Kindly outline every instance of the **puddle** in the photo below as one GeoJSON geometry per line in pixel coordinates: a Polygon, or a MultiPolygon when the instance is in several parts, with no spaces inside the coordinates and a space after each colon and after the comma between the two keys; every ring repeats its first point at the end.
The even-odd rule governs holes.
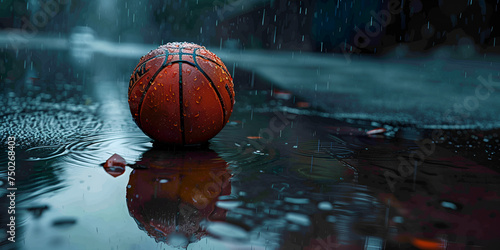
{"type": "MultiPolygon", "coordinates": [[[[286,91],[274,90],[277,95],[272,95],[268,83],[253,78],[251,73],[237,69],[237,102],[229,123],[208,145],[183,148],[173,148],[154,144],[133,124],[125,98],[94,95],[55,102],[48,96],[20,97],[12,91],[4,101],[13,105],[11,111],[2,111],[3,136],[14,135],[18,138],[17,154],[19,248],[24,249],[83,249],[97,245],[103,248],[160,249],[180,248],[197,249],[233,249],[237,247],[257,249],[387,249],[446,245],[452,248],[487,247],[495,242],[500,223],[497,209],[500,205],[498,164],[498,131],[462,130],[444,130],[436,139],[441,143],[425,144],[435,131],[402,124],[393,124],[361,119],[330,117],[310,105],[307,100],[286,91]],[[24,104],[16,107],[14,103],[22,100],[24,104]],[[104,163],[113,156],[112,162],[104,163]]],[[[103,82],[100,86],[110,91],[117,86],[115,82],[103,82]]],[[[6,188],[5,170],[1,170],[1,186],[6,188]]]]}

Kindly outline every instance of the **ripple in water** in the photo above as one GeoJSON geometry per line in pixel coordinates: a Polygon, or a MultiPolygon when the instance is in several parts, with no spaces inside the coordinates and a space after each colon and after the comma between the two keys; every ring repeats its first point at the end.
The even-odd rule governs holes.
{"type": "Polygon", "coordinates": [[[140,132],[136,133],[125,133],[127,134],[106,133],[85,138],[85,140],[75,141],[65,146],[65,150],[68,154],[64,161],[80,166],[94,167],[99,165],[112,155],[116,153],[122,156],[128,162],[132,162],[136,160],[139,155],[152,147],[151,139],[140,132]]]}
{"type": "Polygon", "coordinates": [[[47,98],[38,97],[34,98],[28,97],[6,97],[1,101],[6,102],[6,109],[1,111],[0,126],[0,131],[3,131],[0,141],[6,141],[8,136],[15,136],[21,149],[31,147],[63,144],[70,140],[76,139],[93,134],[98,131],[103,125],[96,115],[97,104],[85,105],[70,101],[56,103],[47,98]]]}
{"type": "Polygon", "coordinates": [[[377,235],[385,233],[384,223],[385,219],[385,206],[376,198],[374,193],[362,185],[342,184],[334,184],[332,190],[320,194],[300,191],[293,193],[287,191],[279,192],[275,197],[283,196],[282,199],[270,200],[248,200],[243,196],[225,196],[219,197],[218,205],[227,210],[227,218],[225,223],[212,223],[208,225],[208,233],[214,237],[248,243],[257,241],[269,248],[282,247],[283,242],[291,243],[302,247],[307,246],[308,242],[313,242],[318,239],[332,237],[339,243],[348,245],[364,241],[366,236],[377,235]],[[363,227],[370,228],[370,232],[361,232],[357,229],[363,227]],[[320,230],[312,234],[306,233],[312,230],[320,230]],[[294,235],[300,231],[301,235],[294,235]]]}

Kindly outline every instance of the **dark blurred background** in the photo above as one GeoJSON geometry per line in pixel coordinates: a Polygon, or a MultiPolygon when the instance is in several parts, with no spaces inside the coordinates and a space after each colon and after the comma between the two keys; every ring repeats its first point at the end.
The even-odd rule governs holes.
{"type": "Polygon", "coordinates": [[[211,47],[220,46],[242,49],[296,50],[322,52],[340,52],[342,44],[352,45],[362,53],[379,54],[385,53],[401,43],[407,45],[411,51],[426,51],[443,45],[460,46],[469,46],[479,53],[500,52],[495,40],[500,36],[499,30],[494,28],[494,24],[500,23],[497,0],[445,0],[433,1],[411,0],[402,1],[398,0],[373,1],[363,0],[322,0],[300,1],[258,0],[188,0],[184,1],[176,0],[159,1],[149,0],[134,1],[124,0],[3,0],[0,4],[0,26],[2,30],[26,28],[26,20],[30,21],[40,33],[57,35],[69,34],[74,26],[87,26],[96,31],[98,37],[113,41],[146,43],[155,45],[169,41],[190,41],[211,47]]]}
{"type": "MultiPolygon", "coordinates": [[[[383,99],[384,106],[399,107],[399,103],[414,95],[413,85],[421,89],[419,103],[428,103],[428,107],[421,107],[423,114],[433,110],[443,113],[438,107],[464,99],[469,91],[460,86],[475,87],[476,74],[486,77],[494,71],[477,72],[478,69],[494,69],[500,49],[496,42],[500,32],[495,26],[500,20],[498,0],[441,0],[437,1],[403,0],[370,1],[366,0],[313,0],[307,1],[261,0],[169,0],[165,1],[145,0],[0,0],[0,86],[4,91],[31,95],[31,91],[59,91],[51,98],[66,100],[71,94],[79,98],[84,94],[95,95],[102,92],[100,87],[90,88],[89,84],[108,81],[120,86],[127,82],[131,71],[141,56],[161,44],[174,41],[188,41],[203,45],[215,52],[224,60],[231,72],[240,67],[285,88],[316,99],[318,93],[343,93],[345,84],[349,90],[347,103],[356,102],[358,89],[365,89],[367,93],[375,92],[374,88],[379,88],[377,96],[363,96],[362,100],[383,99]],[[395,59],[394,63],[376,67],[377,63],[345,67],[354,58],[369,59],[375,57],[395,59]],[[404,87],[406,80],[416,79],[422,75],[432,79],[407,83],[407,96],[392,102],[383,94],[404,87]],[[294,67],[281,67],[292,63],[288,57],[299,53],[307,53],[294,67]],[[436,92],[447,93],[448,99],[444,103],[432,102],[443,97],[429,98],[436,92]],[[404,70],[385,71],[397,65],[406,65],[404,70]],[[424,73],[417,74],[431,63],[437,64],[424,73]],[[383,82],[371,83],[364,80],[378,78],[383,82]],[[399,72],[402,78],[386,78],[399,72]],[[441,92],[435,89],[439,82],[444,88],[441,92]],[[390,82],[399,82],[396,86],[384,86],[390,82]],[[338,89],[329,89],[331,80],[338,89]],[[293,77],[276,79],[276,75],[293,77]],[[378,73],[370,76],[367,69],[378,73]],[[400,59],[418,59],[404,62],[400,59]],[[315,60],[303,61],[313,56],[315,60]],[[465,64],[460,60],[469,60],[465,64]]],[[[406,112],[402,109],[393,110],[369,103],[354,110],[372,113],[378,110],[389,113],[406,112]]],[[[335,112],[352,112],[344,107],[335,112]]],[[[330,105],[339,106],[330,103],[323,105],[333,112],[330,105]]],[[[327,95],[323,103],[332,98],[327,95]]],[[[123,97],[127,93],[117,93],[123,97]]]]}
{"type": "MultiPolygon", "coordinates": [[[[434,1],[412,0],[313,0],[307,1],[254,0],[0,0],[0,128],[2,139],[15,134],[24,147],[55,145],[87,137],[87,130],[65,125],[72,121],[85,120],[98,126],[103,119],[111,126],[98,131],[114,131],[136,145],[136,138],[129,138],[129,132],[138,130],[132,123],[126,102],[129,77],[141,56],[162,44],[174,41],[187,41],[204,45],[221,57],[235,80],[235,88],[245,88],[237,98],[240,118],[252,120],[255,106],[268,113],[268,108],[282,105],[269,98],[281,88],[286,91],[282,92],[295,106],[295,96],[308,102],[300,102],[330,113],[330,117],[351,122],[355,119],[374,120],[376,125],[390,123],[391,128],[413,124],[432,129],[500,128],[498,113],[500,98],[483,89],[479,97],[476,87],[484,83],[476,79],[488,79],[488,87],[500,89],[499,26],[499,0],[438,0],[434,1]],[[349,56],[362,59],[350,64],[349,56]]],[[[498,139],[496,129],[492,136],[458,131],[449,147],[456,153],[489,165],[496,160],[498,139]]],[[[23,190],[30,195],[36,196],[41,186],[59,187],[58,169],[39,168],[33,163],[23,167],[34,171],[19,171],[30,186],[23,190]]],[[[410,141],[421,136],[410,129],[402,129],[399,136],[410,141]]],[[[127,146],[119,140],[110,139],[109,150],[127,146]]],[[[239,132],[244,136],[250,133],[234,129],[232,136],[239,132]]],[[[1,225],[6,225],[5,217],[0,217],[1,225]]],[[[317,127],[316,119],[311,121],[311,127],[317,127]]],[[[259,126],[270,126],[263,119],[259,126]]],[[[84,141],[94,144],[95,138],[84,141]]]]}

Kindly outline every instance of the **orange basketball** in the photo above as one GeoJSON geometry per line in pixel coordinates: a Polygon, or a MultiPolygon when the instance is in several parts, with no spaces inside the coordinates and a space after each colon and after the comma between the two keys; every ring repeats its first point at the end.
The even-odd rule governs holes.
{"type": "Polygon", "coordinates": [[[146,135],[159,142],[171,144],[194,144],[206,142],[220,132],[228,121],[233,109],[235,93],[232,78],[222,61],[213,53],[202,46],[191,43],[175,43],[163,45],[143,56],[134,70],[129,83],[128,98],[131,113],[136,123],[146,135]]]}

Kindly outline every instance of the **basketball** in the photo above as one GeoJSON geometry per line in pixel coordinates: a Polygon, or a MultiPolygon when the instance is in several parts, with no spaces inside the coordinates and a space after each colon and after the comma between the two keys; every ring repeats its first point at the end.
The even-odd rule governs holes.
{"type": "Polygon", "coordinates": [[[151,138],[161,143],[186,145],[203,143],[212,138],[220,132],[228,121],[232,113],[235,100],[233,80],[227,69],[219,57],[202,46],[185,42],[181,43],[175,42],[161,46],[142,57],[131,75],[128,92],[128,100],[131,113],[135,122],[142,131],[151,138]]]}

